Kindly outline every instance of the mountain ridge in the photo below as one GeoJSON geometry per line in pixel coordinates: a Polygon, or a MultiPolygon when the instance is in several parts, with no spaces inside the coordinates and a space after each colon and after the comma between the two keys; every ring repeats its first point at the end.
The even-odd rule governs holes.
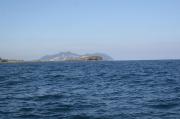
{"type": "Polygon", "coordinates": [[[113,58],[106,54],[102,53],[92,53],[82,54],[82,55],[68,51],[66,52],[60,52],[56,54],[48,55],[46,55],[40,58],[39,60],[42,61],[62,61],[77,60],[83,60],[82,56],[83,57],[86,57],[86,61],[89,57],[89,59],[92,59],[93,56],[94,61],[97,57],[97,60],[101,60],[100,59],[105,61],[109,61],[114,59],[113,58]]]}

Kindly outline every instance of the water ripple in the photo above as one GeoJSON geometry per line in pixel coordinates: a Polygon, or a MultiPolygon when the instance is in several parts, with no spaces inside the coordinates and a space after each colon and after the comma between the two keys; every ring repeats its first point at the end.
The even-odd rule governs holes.
{"type": "Polygon", "coordinates": [[[180,118],[180,112],[180,61],[174,61],[138,61],[104,62],[70,62],[48,63],[34,63],[12,64],[4,64],[0,65],[0,118],[5,119],[25,119],[23,118],[31,119],[137,119],[163,119],[180,118]]]}

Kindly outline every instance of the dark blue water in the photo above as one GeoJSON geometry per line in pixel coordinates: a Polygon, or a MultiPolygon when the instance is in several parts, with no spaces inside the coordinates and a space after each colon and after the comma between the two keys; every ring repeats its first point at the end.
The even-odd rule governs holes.
{"type": "Polygon", "coordinates": [[[122,62],[115,61],[113,62],[71,62],[49,63],[34,63],[12,64],[0,64],[0,119],[180,119],[180,61],[120,61],[122,62]]]}

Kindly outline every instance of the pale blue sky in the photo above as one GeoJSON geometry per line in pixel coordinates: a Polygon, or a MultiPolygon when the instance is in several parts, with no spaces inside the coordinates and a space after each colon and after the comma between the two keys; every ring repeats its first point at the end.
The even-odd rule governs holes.
{"type": "Polygon", "coordinates": [[[52,54],[64,51],[71,51],[77,53],[84,53],[101,52],[106,53],[119,60],[132,59],[163,59],[180,58],[180,0],[0,0],[0,57],[7,58],[28,60],[35,59],[47,54],[52,54]]]}

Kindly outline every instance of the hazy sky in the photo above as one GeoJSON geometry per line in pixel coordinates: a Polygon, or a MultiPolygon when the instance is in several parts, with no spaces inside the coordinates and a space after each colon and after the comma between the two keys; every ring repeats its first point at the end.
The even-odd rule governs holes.
{"type": "Polygon", "coordinates": [[[0,0],[0,57],[15,59],[23,59],[28,60],[35,59],[47,54],[52,54],[64,51],[71,51],[77,53],[84,53],[101,52],[106,53],[119,60],[130,59],[161,59],[180,58],[180,0],[0,0]]]}

